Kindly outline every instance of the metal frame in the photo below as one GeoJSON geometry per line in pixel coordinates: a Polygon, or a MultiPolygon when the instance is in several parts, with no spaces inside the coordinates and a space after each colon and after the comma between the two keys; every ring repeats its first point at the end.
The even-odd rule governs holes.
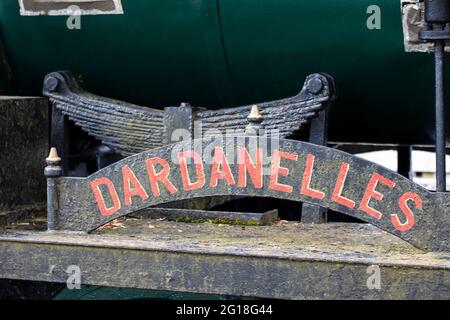
{"type": "Polygon", "coordinates": [[[446,192],[446,165],[445,161],[446,153],[445,118],[444,79],[444,64],[445,42],[450,40],[450,3],[446,0],[424,0],[425,8],[425,26],[419,35],[420,39],[434,43],[435,67],[435,111],[436,127],[435,131],[436,139],[436,190],[439,192],[446,192]]]}
{"type": "Polygon", "coordinates": [[[77,265],[81,271],[81,283],[92,285],[256,297],[283,299],[450,299],[450,267],[448,255],[424,254],[401,241],[368,225],[350,224],[326,224],[307,227],[300,225],[291,227],[247,227],[244,232],[240,226],[223,227],[209,224],[201,225],[168,222],[146,232],[145,238],[135,229],[118,229],[102,234],[86,235],[16,231],[0,234],[0,255],[3,261],[0,265],[0,278],[66,283],[70,274],[66,273],[68,266],[77,265]],[[378,269],[381,281],[379,289],[368,286],[368,280],[374,273],[378,269]],[[172,233],[171,229],[184,231],[172,233]]]}
{"type": "MultiPolygon", "coordinates": [[[[207,110],[184,103],[176,107],[166,107],[163,111],[139,106],[94,95],[83,90],[78,81],[70,72],[62,71],[46,75],[42,92],[51,99],[52,107],[51,145],[57,149],[62,161],[59,165],[63,175],[70,177],[69,160],[75,157],[69,149],[70,141],[74,137],[68,133],[73,123],[103,143],[92,156],[97,157],[98,169],[102,169],[122,156],[127,156],[172,143],[174,138],[173,134],[182,128],[189,134],[189,138],[214,137],[217,133],[226,135],[228,130],[244,133],[247,115],[252,106],[245,106],[214,110],[207,110]]],[[[320,145],[327,145],[328,112],[331,101],[337,98],[333,78],[326,74],[313,74],[307,77],[300,93],[294,97],[257,104],[260,117],[264,116],[264,128],[268,135],[273,132],[279,137],[294,136],[301,130],[307,141],[320,145]]],[[[304,204],[302,211],[302,221],[309,223],[326,222],[326,209],[310,204],[304,204]]],[[[226,197],[216,198],[216,204],[226,201],[226,197]]]]}

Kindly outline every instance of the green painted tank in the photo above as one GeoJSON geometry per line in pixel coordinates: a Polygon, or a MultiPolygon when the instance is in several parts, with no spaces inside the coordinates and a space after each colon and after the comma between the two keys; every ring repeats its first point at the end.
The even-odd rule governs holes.
{"type": "Polygon", "coordinates": [[[206,107],[224,107],[290,96],[298,92],[306,76],[315,72],[327,72],[336,79],[339,98],[332,107],[330,125],[330,141],[420,144],[434,143],[433,125],[433,58],[430,54],[404,52],[399,0],[130,0],[122,0],[124,15],[81,16],[81,30],[69,30],[66,26],[67,16],[20,16],[18,0],[1,0],[0,5],[0,25],[4,49],[3,72],[6,58],[14,81],[8,85],[6,73],[2,74],[3,86],[24,95],[36,95],[40,93],[44,75],[55,70],[68,69],[83,77],[83,86],[91,92],[148,106],[176,105],[183,101],[206,107]],[[377,4],[381,9],[381,30],[369,30],[366,26],[368,5],[377,4]]]}

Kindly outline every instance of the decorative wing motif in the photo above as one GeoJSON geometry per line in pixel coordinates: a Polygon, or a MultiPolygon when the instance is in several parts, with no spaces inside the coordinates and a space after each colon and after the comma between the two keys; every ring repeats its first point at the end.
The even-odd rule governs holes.
{"type": "MultiPolygon", "coordinates": [[[[173,124],[167,123],[174,118],[173,108],[166,108],[165,111],[136,105],[95,95],[85,91],[81,88],[77,80],[69,71],[49,73],[45,78],[43,94],[48,97],[55,107],[86,132],[120,154],[126,156],[162,146],[168,133],[166,131],[173,129],[173,124]]],[[[291,135],[305,125],[322,110],[334,99],[334,83],[331,77],[325,74],[315,74],[308,76],[300,93],[294,97],[257,104],[264,120],[263,124],[268,132],[276,129],[281,138],[291,135]]],[[[193,107],[191,121],[201,121],[201,130],[203,137],[220,134],[244,132],[247,125],[247,117],[251,109],[251,105],[246,106],[226,108],[217,110],[197,111],[193,107]]]]}
{"type": "MultiPolygon", "coordinates": [[[[271,132],[278,134],[280,138],[284,138],[292,134],[303,126],[309,123],[312,118],[316,117],[319,112],[324,109],[327,103],[334,99],[334,91],[333,80],[327,74],[313,74],[308,77],[301,92],[297,95],[293,97],[269,102],[257,103],[259,109],[264,120],[263,125],[270,136],[271,132]]],[[[251,109],[252,105],[246,106],[200,112],[196,114],[196,120],[201,120],[202,128],[202,133],[204,137],[210,136],[219,133],[224,134],[233,131],[243,133],[248,122],[247,117],[251,109]]]]}
{"type": "Polygon", "coordinates": [[[49,97],[54,106],[62,111],[66,116],[90,135],[101,141],[112,149],[126,156],[162,146],[162,136],[164,128],[164,111],[135,105],[116,100],[94,95],[83,90],[76,79],[69,71],[53,72],[46,76],[44,84],[44,95],[49,97]]]}

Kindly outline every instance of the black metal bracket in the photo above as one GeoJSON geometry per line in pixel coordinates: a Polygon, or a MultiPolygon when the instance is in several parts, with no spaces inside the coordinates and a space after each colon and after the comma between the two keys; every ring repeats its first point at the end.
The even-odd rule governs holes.
{"type": "MultiPolygon", "coordinates": [[[[96,171],[105,167],[124,157],[182,140],[232,134],[245,133],[246,119],[252,105],[211,110],[191,106],[188,102],[175,107],[166,107],[162,110],[138,106],[128,103],[94,95],[83,90],[77,79],[68,71],[49,73],[45,78],[43,90],[44,95],[49,97],[53,107],[51,134],[51,145],[57,148],[63,159],[61,167],[65,175],[70,176],[68,161],[81,156],[69,154],[69,139],[74,138],[69,134],[70,126],[74,124],[102,143],[87,156],[96,159],[96,171]]],[[[323,146],[327,144],[328,111],[331,101],[336,98],[333,78],[326,74],[313,74],[308,76],[299,94],[289,98],[267,102],[262,102],[257,104],[264,121],[263,126],[268,133],[280,138],[294,135],[305,127],[309,130],[305,140],[323,146]]],[[[317,223],[326,221],[326,210],[316,206],[305,204],[302,210],[302,218],[304,222],[313,222],[317,223]]]]}
{"type": "MultiPolygon", "coordinates": [[[[45,77],[43,94],[49,98],[53,105],[55,118],[52,122],[52,142],[61,146],[66,138],[64,131],[66,127],[63,115],[91,136],[115,152],[123,156],[127,156],[175,142],[172,138],[174,131],[184,129],[192,137],[198,138],[230,133],[242,133],[246,125],[246,118],[251,109],[252,105],[207,110],[203,108],[193,107],[186,103],[173,107],[167,107],[162,110],[132,104],[95,95],[83,90],[78,81],[69,71],[53,72],[45,77]]],[[[264,118],[264,125],[267,131],[277,131],[278,136],[282,138],[293,134],[307,125],[320,114],[335,97],[334,80],[326,74],[313,74],[308,76],[302,89],[298,95],[289,98],[267,102],[261,102],[257,104],[264,118]]],[[[312,135],[319,130],[313,125],[312,135]]]]}
{"type": "Polygon", "coordinates": [[[420,39],[434,42],[435,62],[435,93],[436,99],[435,104],[436,132],[436,190],[442,192],[446,192],[446,165],[445,161],[446,153],[445,122],[444,120],[445,116],[444,78],[444,65],[445,41],[450,39],[450,2],[447,0],[425,0],[425,19],[426,25],[419,35],[420,39]]]}
{"type": "Polygon", "coordinates": [[[425,19],[426,25],[424,29],[419,33],[419,38],[423,40],[428,41],[450,40],[450,2],[447,0],[424,0],[425,8],[425,19]]]}
{"type": "MultiPolygon", "coordinates": [[[[309,132],[309,142],[317,145],[326,146],[328,141],[328,124],[329,104],[324,106],[324,109],[319,112],[318,116],[311,120],[309,132]]],[[[328,219],[328,209],[313,204],[307,203],[302,203],[302,214],[301,221],[304,223],[326,223],[328,219]]],[[[321,90],[320,83],[315,82],[310,85],[312,92],[316,92],[321,90]]]]}

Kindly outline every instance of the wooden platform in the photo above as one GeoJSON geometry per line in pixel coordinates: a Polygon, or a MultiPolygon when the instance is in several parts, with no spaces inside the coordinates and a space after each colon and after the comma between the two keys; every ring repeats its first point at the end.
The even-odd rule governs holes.
{"type": "Polygon", "coordinates": [[[81,268],[83,284],[243,296],[295,299],[450,299],[450,253],[425,253],[397,238],[369,225],[336,223],[318,225],[284,222],[270,226],[240,226],[205,223],[185,223],[143,219],[128,219],[114,222],[107,227],[90,234],[49,233],[45,231],[45,219],[35,219],[11,225],[0,232],[0,278],[59,282],[65,283],[69,275],[64,271],[73,264],[81,268]],[[369,289],[367,285],[368,278],[373,274],[374,268],[368,269],[372,264],[380,268],[381,289],[369,289]]]}

